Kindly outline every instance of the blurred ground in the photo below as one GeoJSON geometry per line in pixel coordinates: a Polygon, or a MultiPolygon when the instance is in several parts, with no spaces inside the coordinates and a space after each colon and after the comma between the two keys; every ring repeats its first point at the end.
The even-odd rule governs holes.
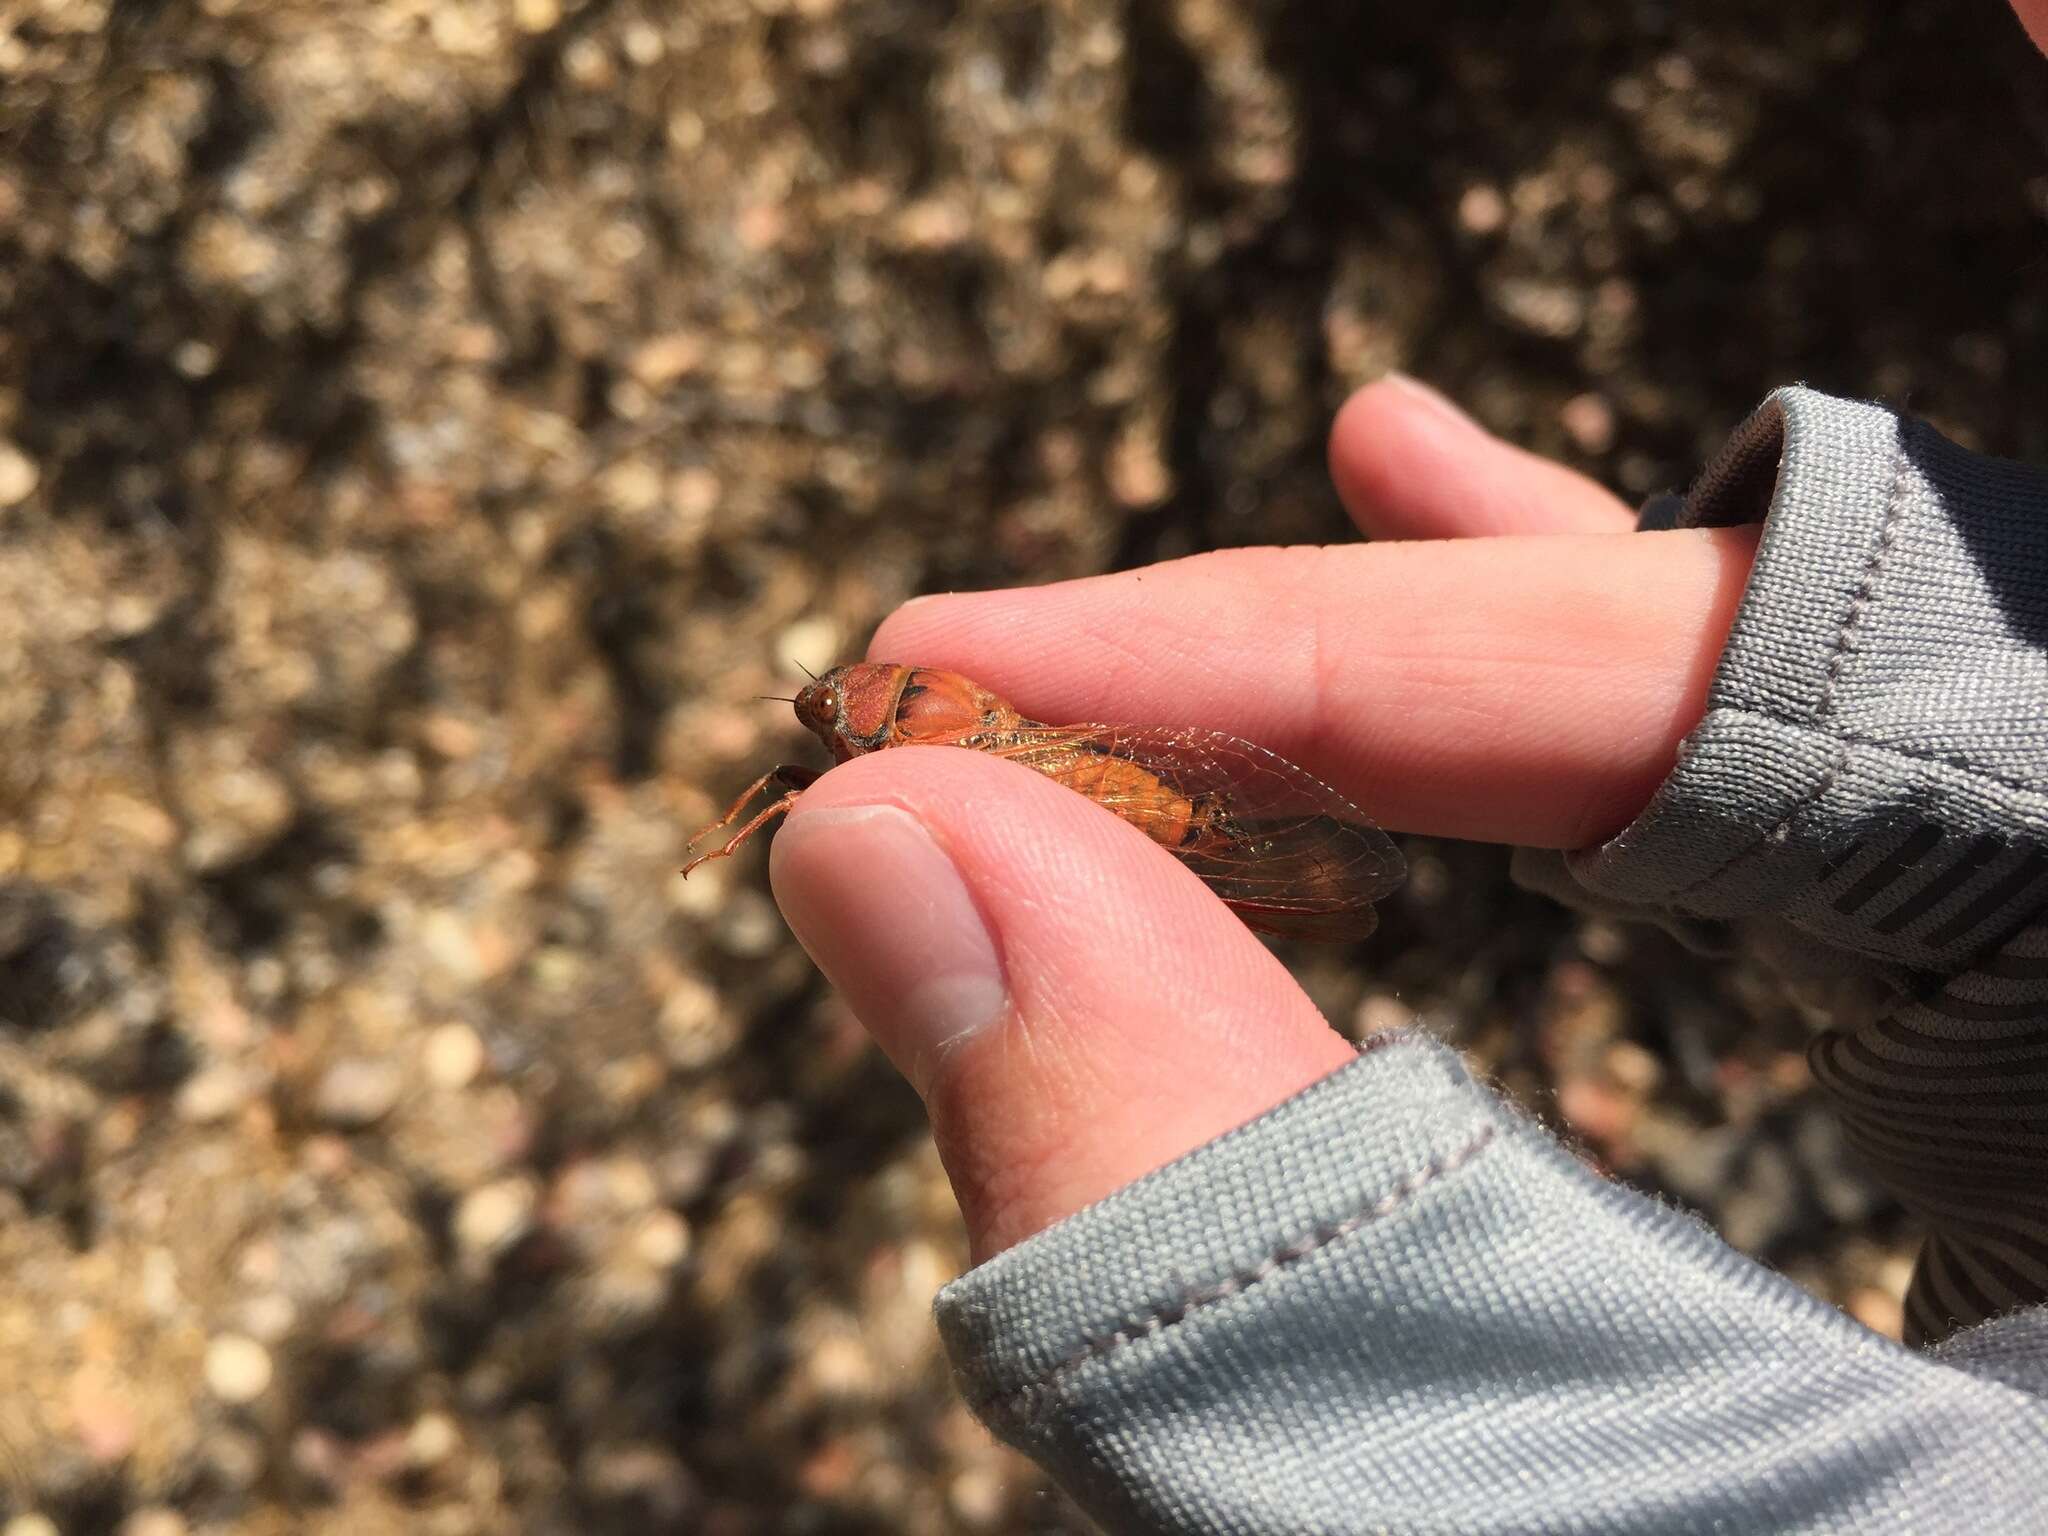
{"type": "MultiPolygon", "coordinates": [[[[0,0],[0,1381],[0,1510],[8,1531],[1060,1532],[1079,1523],[970,1423],[947,1386],[925,1309],[964,1255],[918,1112],[784,936],[753,856],[677,884],[681,840],[756,770],[802,750],[785,706],[750,699],[861,647],[875,620],[915,591],[1045,580],[1222,544],[1342,537],[1320,462],[1325,422],[1349,386],[1400,365],[1459,395],[1494,427],[1638,494],[1676,481],[1775,382],[1903,399],[1978,446],[2048,458],[2048,91],[2002,6],[1610,0],[1464,9],[1247,0],[588,0],[0,0]]],[[[1615,1170],[1705,1211],[1738,1243],[1891,1328],[1910,1234],[1851,1170],[1804,1077],[1801,1023],[1742,975],[1704,969],[1659,940],[1579,923],[1508,887],[1496,851],[1414,844],[1415,878],[1366,955],[1306,962],[1319,1002],[1362,1027],[1421,1013],[1615,1170]]]]}

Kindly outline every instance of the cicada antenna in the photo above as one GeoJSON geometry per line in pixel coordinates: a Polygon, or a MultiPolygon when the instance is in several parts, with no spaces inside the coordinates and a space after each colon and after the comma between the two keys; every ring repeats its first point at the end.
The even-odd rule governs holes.
{"type": "Polygon", "coordinates": [[[767,696],[753,696],[758,700],[762,701],[785,702],[793,704],[797,702],[794,697],[778,696],[767,696]]]}
{"type": "Polygon", "coordinates": [[[814,682],[818,680],[818,675],[800,661],[794,663],[810,680],[814,682]]]}

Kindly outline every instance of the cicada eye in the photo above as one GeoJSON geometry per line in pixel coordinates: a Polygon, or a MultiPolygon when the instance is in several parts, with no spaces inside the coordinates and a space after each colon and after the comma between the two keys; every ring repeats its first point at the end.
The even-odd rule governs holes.
{"type": "Polygon", "coordinates": [[[820,695],[819,704],[822,715],[827,718],[836,718],[840,708],[840,701],[835,691],[828,689],[820,695]]]}

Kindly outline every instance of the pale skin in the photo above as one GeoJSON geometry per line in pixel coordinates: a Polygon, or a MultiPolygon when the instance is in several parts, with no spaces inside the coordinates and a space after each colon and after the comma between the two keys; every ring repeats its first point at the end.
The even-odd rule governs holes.
{"type": "MultiPolygon", "coordinates": [[[[1492,437],[1438,396],[1405,381],[1381,381],[1351,398],[1334,423],[1328,454],[1338,496],[1374,543],[1321,549],[1229,551],[1134,572],[1047,587],[919,600],[887,619],[867,654],[965,672],[1038,719],[1171,722],[1223,730],[1264,744],[1324,776],[1393,830],[1538,846],[1581,847],[1616,833],[1643,807],[1699,715],[1755,550],[1752,530],[1635,534],[1631,509],[1598,484],[1492,437]]],[[[879,1043],[922,1093],[978,1259],[988,1257],[1258,1114],[1352,1059],[1352,1051],[1268,950],[1162,847],[1032,770],[962,750],[878,752],[835,768],[802,794],[772,848],[772,884],[793,929],[879,1043]],[[919,986],[984,963],[997,956],[994,1023],[953,1038],[970,986],[919,986]]],[[[2015,0],[2028,33],[2048,49],[2048,0],[2015,0]]]]}
{"type": "MultiPolygon", "coordinates": [[[[1395,830],[1573,847],[1620,830],[1659,782],[1698,715],[1754,549],[1750,532],[1636,534],[1626,506],[1593,484],[1499,441],[1407,384],[1383,383],[1360,392],[1339,416],[1331,440],[1332,476],[1357,523],[1386,542],[1320,549],[1231,551],[1071,584],[918,601],[888,619],[868,653],[963,670],[1041,719],[1172,721],[1222,730],[1265,744],[1326,777],[1395,830]]],[[[775,891],[798,934],[881,1044],[924,1094],[978,1255],[995,1252],[1260,1112],[1349,1060],[1354,1048],[1330,1027],[1276,959],[1163,848],[1033,771],[970,752],[927,748],[872,754],[836,768],[806,790],[777,837],[770,862],[775,891]],[[900,997],[936,965],[927,933],[898,938],[875,910],[876,860],[815,846],[808,829],[827,810],[881,804],[905,809],[951,859],[1000,952],[1009,989],[1004,1022],[946,1050],[906,1029],[900,997]]]]}

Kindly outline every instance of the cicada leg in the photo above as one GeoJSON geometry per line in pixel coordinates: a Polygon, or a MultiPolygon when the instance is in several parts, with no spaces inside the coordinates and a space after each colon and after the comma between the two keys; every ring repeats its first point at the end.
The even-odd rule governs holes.
{"type": "Polygon", "coordinates": [[[786,793],[759,812],[722,846],[690,860],[680,872],[684,878],[698,866],[710,860],[731,855],[752,835],[775,816],[786,813],[804,789],[821,777],[817,771],[797,765],[781,765],[755,781],[736,800],[721,818],[692,837],[686,846],[693,847],[706,837],[734,823],[757,794],[772,784],[784,785],[786,793]]]}

